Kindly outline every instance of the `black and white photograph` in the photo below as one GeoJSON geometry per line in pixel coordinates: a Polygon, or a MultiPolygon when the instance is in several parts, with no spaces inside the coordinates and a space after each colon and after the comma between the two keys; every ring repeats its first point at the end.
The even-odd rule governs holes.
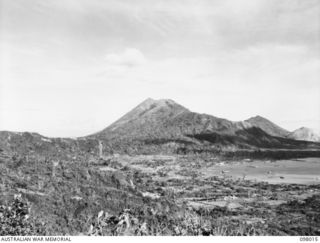
{"type": "MultiPolygon", "coordinates": [[[[173,241],[181,239],[205,240],[209,236],[217,236],[222,240],[234,236],[245,241],[253,236],[265,237],[284,236],[297,242],[320,242],[320,0],[0,0],[0,241],[17,241],[68,242],[83,238],[102,241],[113,236],[131,236],[135,239],[145,239],[149,236],[176,236],[173,241]]],[[[111,237],[116,240],[124,237],[111,237]]]]}

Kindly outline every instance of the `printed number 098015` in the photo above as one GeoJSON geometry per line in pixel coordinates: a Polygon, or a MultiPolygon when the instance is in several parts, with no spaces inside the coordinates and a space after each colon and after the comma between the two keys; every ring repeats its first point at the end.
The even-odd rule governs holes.
{"type": "Polygon", "coordinates": [[[318,237],[300,237],[300,241],[309,242],[317,242],[318,241],[318,237]]]}

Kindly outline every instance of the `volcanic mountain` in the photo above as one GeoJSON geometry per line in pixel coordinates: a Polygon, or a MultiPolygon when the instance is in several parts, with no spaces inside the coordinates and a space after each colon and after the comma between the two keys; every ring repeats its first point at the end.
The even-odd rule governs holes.
{"type": "Polygon", "coordinates": [[[286,149],[297,148],[302,148],[318,146],[311,143],[282,138],[287,132],[266,119],[260,118],[253,118],[243,122],[233,122],[228,120],[205,114],[201,114],[193,112],[171,100],[167,99],[155,100],[149,98],[143,102],[105,129],[88,137],[95,139],[102,140],[107,144],[110,149],[122,152],[135,151],[159,152],[176,151],[182,148],[195,149],[239,149],[278,148],[286,149]]]}
{"type": "Polygon", "coordinates": [[[320,142],[320,135],[316,133],[316,132],[309,128],[305,127],[300,127],[302,128],[297,129],[288,135],[288,138],[298,140],[311,141],[316,142],[320,142]]]}
{"type": "Polygon", "coordinates": [[[240,123],[235,123],[227,120],[204,114],[195,113],[190,111],[186,108],[169,99],[164,99],[156,100],[148,98],[128,113],[96,135],[100,137],[108,136],[109,138],[120,137],[145,138],[178,138],[187,134],[195,134],[207,132],[232,133],[245,126],[240,123]]]}
{"type": "MultiPolygon", "coordinates": [[[[205,114],[201,114],[193,112],[182,106],[172,100],[166,99],[157,100],[151,99],[147,99],[108,127],[97,133],[88,136],[75,139],[67,138],[50,138],[34,133],[23,132],[23,133],[0,131],[0,152],[22,154],[33,153],[48,157],[48,156],[64,158],[74,157],[73,154],[78,154],[85,155],[98,153],[100,141],[103,143],[103,153],[108,154],[116,153],[127,154],[194,153],[216,153],[232,151],[232,153],[243,150],[257,151],[276,150],[283,154],[287,155],[289,150],[293,151],[299,150],[298,156],[301,156],[301,150],[309,151],[320,150],[320,143],[290,139],[272,135],[252,123],[252,119],[242,122],[233,122],[228,120],[205,114]]],[[[308,139],[314,137],[308,134],[308,139]]]]}
{"type": "Polygon", "coordinates": [[[283,138],[287,137],[290,132],[280,127],[269,120],[263,117],[259,116],[254,116],[256,117],[252,117],[244,121],[255,127],[257,127],[261,129],[270,135],[278,137],[283,137],[283,138]]]}

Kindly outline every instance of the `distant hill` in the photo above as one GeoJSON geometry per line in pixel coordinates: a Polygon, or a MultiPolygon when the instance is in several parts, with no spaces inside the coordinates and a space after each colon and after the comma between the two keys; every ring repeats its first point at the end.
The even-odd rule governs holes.
{"type": "MultiPolygon", "coordinates": [[[[37,133],[24,132],[20,132],[0,131],[0,152],[7,153],[11,154],[12,153],[19,155],[23,155],[32,153],[33,154],[41,155],[45,157],[53,156],[54,157],[64,158],[66,159],[73,156],[74,153],[79,154],[96,153],[98,145],[98,141],[88,138],[84,139],[58,138],[51,138],[43,136],[37,133]]],[[[1,157],[0,160],[1,163],[1,157]]]]}
{"type": "Polygon", "coordinates": [[[316,133],[316,132],[309,128],[305,127],[300,127],[302,128],[297,129],[288,135],[288,138],[298,140],[311,141],[316,142],[320,142],[320,135],[316,133]]]}
{"type": "Polygon", "coordinates": [[[177,138],[185,135],[186,134],[194,134],[206,132],[216,132],[232,134],[237,130],[245,127],[240,123],[236,123],[220,118],[204,114],[195,113],[190,111],[186,108],[169,99],[154,100],[149,98],[140,104],[104,130],[96,134],[98,137],[121,138],[158,138],[162,137],[169,138],[177,138]]]}
{"type": "Polygon", "coordinates": [[[0,132],[0,150],[9,153],[16,153],[20,155],[34,153],[46,157],[50,156],[68,159],[73,158],[75,154],[86,156],[87,154],[98,155],[99,141],[103,142],[103,150],[104,154],[120,153],[125,154],[194,153],[212,152],[219,153],[225,151],[254,150],[258,151],[267,149],[278,150],[320,150],[320,143],[305,141],[300,140],[315,139],[315,135],[300,131],[289,137],[283,137],[288,132],[262,117],[255,117],[243,122],[234,122],[206,114],[193,112],[172,100],[166,99],[155,100],[148,98],[111,125],[99,132],[88,136],[75,139],[67,138],[50,138],[34,133],[25,132],[21,133],[4,131],[0,132]]]}
{"type": "Polygon", "coordinates": [[[283,138],[287,137],[290,132],[280,127],[269,120],[263,117],[259,116],[255,116],[244,121],[256,127],[257,127],[261,129],[270,135],[278,137],[283,137],[283,138]]]}
{"type": "Polygon", "coordinates": [[[266,148],[279,149],[295,149],[318,148],[320,145],[284,138],[289,133],[266,119],[261,117],[255,117],[243,122],[234,122],[221,118],[205,114],[201,114],[193,112],[172,100],[167,99],[155,100],[149,98],[140,104],[108,127],[101,131],[88,137],[94,139],[103,140],[106,145],[106,150],[115,150],[121,152],[144,152],[148,153],[187,150],[225,150],[248,149],[266,148]]]}

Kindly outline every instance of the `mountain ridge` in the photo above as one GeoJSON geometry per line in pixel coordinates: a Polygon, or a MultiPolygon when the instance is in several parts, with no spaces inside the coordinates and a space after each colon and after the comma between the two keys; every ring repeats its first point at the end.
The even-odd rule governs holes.
{"type": "Polygon", "coordinates": [[[284,129],[267,119],[261,116],[257,115],[246,120],[244,121],[247,122],[253,126],[261,128],[263,130],[269,134],[273,136],[282,137],[284,138],[287,137],[290,132],[284,129]]]}
{"type": "Polygon", "coordinates": [[[257,116],[241,122],[234,122],[223,118],[219,118],[211,115],[193,112],[172,100],[168,99],[164,99],[156,100],[148,98],[109,126],[97,133],[88,137],[103,140],[111,147],[117,147],[122,150],[128,147],[136,151],[142,150],[146,147],[150,146],[159,151],[167,149],[163,147],[172,147],[176,149],[188,147],[206,147],[209,149],[219,149],[223,148],[232,149],[249,149],[272,148],[295,148],[308,146],[307,143],[297,142],[285,137],[289,132],[285,130],[263,117],[257,116]]]}
{"type": "Polygon", "coordinates": [[[104,152],[109,153],[176,153],[180,151],[220,151],[225,150],[234,151],[244,149],[252,150],[269,149],[320,149],[320,143],[296,140],[278,133],[282,131],[288,132],[265,118],[258,116],[240,122],[236,122],[206,114],[197,113],[192,111],[170,99],[161,99],[157,100],[148,98],[132,109],[106,128],[96,133],[83,137],[75,138],[49,138],[39,134],[0,132],[0,145],[3,147],[19,147],[21,151],[27,151],[30,146],[37,151],[44,151],[48,149],[55,151],[75,150],[91,152],[96,150],[100,140],[104,145],[104,152]],[[268,132],[272,131],[276,133],[272,135],[268,132]],[[10,141],[11,137],[14,139],[10,141]]]}

